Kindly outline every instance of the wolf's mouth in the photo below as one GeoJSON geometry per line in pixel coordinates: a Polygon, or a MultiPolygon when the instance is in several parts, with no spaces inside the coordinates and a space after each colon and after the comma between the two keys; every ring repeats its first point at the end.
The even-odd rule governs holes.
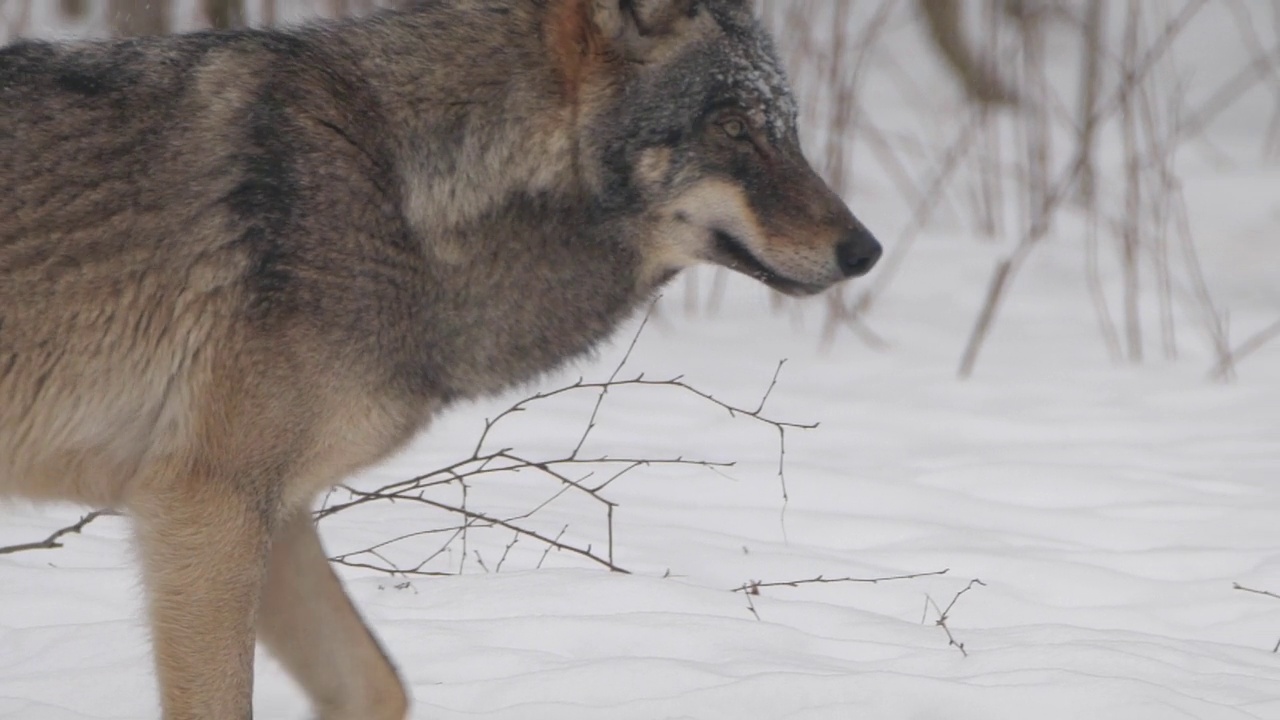
{"type": "Polygon", "coordinates": [[[716,262],[728,268],[758,280],[778,291],[791,296],[807,296],[819,293],[826,289],[829,285],[801,282],[784,276],[769,267],[749,250],[744,243],[729,233],[721,230],[714,230],[716,262]]]}

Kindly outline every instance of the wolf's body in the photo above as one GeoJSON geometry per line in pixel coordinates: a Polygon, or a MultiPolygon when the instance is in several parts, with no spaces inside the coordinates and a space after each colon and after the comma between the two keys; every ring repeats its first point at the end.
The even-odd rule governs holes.
{"type": "Polygon", "coordinates": [[[93,44],[20,43],[0,50],[0,495],[124,508],[137,521],[165,718],[249,718],[254,638],[260,636],[308,691],[321,718],[399,719],[408,705],[395,672],[353,609],[326,562],[308,514],[316,494],[398,449],[448,403],[522,383],[587,351],[682,267],[704,259],[737,268],[796,295],[814,292],[874,265],[880,249],[801,158],[795,137],[794,110],[767,40],[741,0],[439,0],[411,12],[286,31],[205,34],[93,44]]]}

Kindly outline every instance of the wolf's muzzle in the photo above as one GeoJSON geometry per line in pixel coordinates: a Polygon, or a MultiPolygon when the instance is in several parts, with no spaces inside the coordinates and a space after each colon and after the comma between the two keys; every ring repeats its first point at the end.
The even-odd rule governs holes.
{"type": "Polygon", "coordinates": [[[877,263],[883,254],[882,245],[861,225],[848,231],[838,244],[836,249],[837,261],[840,269],[847,278],[860,277],[867,274],[877,263]]]}

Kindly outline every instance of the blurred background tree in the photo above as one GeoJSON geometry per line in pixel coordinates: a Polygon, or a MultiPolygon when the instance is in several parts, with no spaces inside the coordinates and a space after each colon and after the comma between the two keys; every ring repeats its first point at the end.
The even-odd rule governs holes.
{"type": "Polygon", "coordinates": [[[204,0],[204,10],[210,25],[215,28],[224,29],[244,26],[247,20],[244,0],[204,0]]]}
{"type": "Polygon", "coordinates": [[[109,0],[107,13],[111,21],[111,29],[113,34],[121,37],[163,34],[170,31],[172,24],[170,3],[159,0],[109,0]]]}

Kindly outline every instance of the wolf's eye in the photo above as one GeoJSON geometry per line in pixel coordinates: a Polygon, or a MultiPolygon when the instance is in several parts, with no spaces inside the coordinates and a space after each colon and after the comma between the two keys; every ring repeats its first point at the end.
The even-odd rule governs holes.
{"type": "Polygon", "coordinates": [[[748,130],[746,125],[742,120],[734,118],[735,119],[729,119],[721,123],[721,127],[727,136],[735,140],[743,140],[748,138],[748,130]]]}

